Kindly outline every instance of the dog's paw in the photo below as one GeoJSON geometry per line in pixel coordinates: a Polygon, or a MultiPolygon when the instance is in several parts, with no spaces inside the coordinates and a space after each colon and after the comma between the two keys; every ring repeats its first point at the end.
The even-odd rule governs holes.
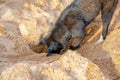
{"type": "Polygon", "coordinates": [[[74,46],[70,46],[70,48],[68,49],[75,50],[78,48],[79,48],[79,46],[75,47],[74,46]]]}
{"type": "Polygon", "coordinates": [[[98,44],[103,42],[104,40],[102,35],[97,42],[94,44],[98,44]]]}

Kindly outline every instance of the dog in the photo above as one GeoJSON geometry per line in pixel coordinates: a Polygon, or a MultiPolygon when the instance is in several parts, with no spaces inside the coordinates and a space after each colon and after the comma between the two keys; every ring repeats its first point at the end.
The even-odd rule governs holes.
{"type": "Polygon", "coordinates": [[[119,0],[73,0],[73,2],[64,9],[57,20],[56,21],[54,25],[54,26],[49,34],[40,40],[39,44],[45,44],[49,47],[48,48],[47,56],[51,55],[53,53],[58,53],[58,55],[60,51],[65,48],[68,42],[72,37],[74,40],[70,47],[71,50],[73,50],[77,49],[82,41],[84,40],[86,33],[85,28],[86,30],[87,25],[95,19],[98,15],[101,10],[101,17],[103,24],[102,35],[100,41],[103,40],[105,40],[106,37],[108,32],[108,28],[114,12],[116,8],[118,1],[119,0]]]}

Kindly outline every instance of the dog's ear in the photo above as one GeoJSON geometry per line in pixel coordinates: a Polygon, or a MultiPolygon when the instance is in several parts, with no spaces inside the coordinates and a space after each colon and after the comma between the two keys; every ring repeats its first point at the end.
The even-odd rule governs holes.
{"type": "Polygon", "coordinates": [[[47,43],[49,36],[48,35],[46,36],[39,41],[39,44],[47,44],[47,43]]]}
{"type": "Polygon", "coordinates": [[[39,43],[40,44],[47,44],[46,39],[44,38],[40,40],[39,43]]]}
{"type": "Polygon", "coordinates": [[[51,38],[50,35],[48,35],[46,36],[39,41],[39,44],[43,44],[48,46],[50,43],[51,38]]]}

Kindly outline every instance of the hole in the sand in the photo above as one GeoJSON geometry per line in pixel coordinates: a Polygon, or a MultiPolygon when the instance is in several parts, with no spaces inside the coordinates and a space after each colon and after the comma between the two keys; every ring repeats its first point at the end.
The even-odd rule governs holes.
{"type": "Polygon", "coordinates": [[[46,53],[47,51],[47,45],[41,44],[42,45],[31,43],[30,42],[29,47],[30,49],[36,53],[46,53]]]}

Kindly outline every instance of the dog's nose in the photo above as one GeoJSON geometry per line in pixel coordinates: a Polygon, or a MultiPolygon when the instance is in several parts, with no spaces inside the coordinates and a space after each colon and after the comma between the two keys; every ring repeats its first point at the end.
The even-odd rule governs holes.
{"type": "Polygon", "coordinates": [[[50,49],[48,49],[46,57],[47,56],[49,56],[54,52],[50,49]]]}
{"type": "Polygon", "coordinates": [[[51,49],[48,48],[47,55],[45,56],[50,56],[51,54],[55,54],[55,53],[59,54],[61,50],[62,49],[64,48],[51,49]]]}

